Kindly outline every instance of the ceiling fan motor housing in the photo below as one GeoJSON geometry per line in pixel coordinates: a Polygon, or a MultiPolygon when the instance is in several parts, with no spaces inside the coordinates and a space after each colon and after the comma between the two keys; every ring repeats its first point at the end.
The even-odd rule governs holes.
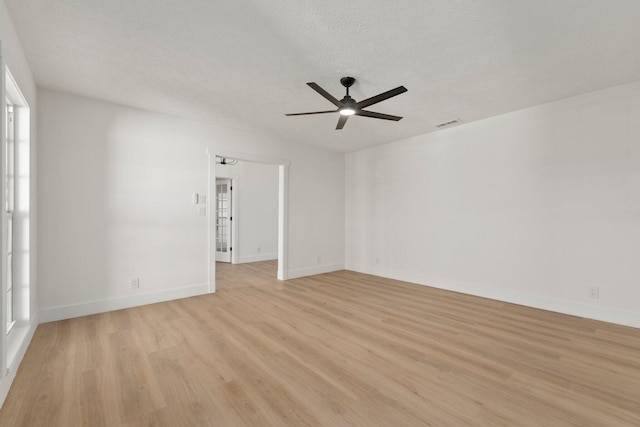
{"type": "Polygon", "coordinates": [[[342,104],[342,108],[346,107],[354,109],[354,110],[357,109],[357,106],[355,101],[351,96],[347,95],[340,101],[342,104]]]}

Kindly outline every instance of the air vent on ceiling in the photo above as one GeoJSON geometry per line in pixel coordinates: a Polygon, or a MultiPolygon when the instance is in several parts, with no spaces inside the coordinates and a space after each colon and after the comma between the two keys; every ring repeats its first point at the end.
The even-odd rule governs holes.
{"type": "Polygon", "coordinates": [[[438,128],[442,128],[447,127],[461,123],[461,120],[457,119],[456,119],[441,123],[435,126],[438,128]]]}

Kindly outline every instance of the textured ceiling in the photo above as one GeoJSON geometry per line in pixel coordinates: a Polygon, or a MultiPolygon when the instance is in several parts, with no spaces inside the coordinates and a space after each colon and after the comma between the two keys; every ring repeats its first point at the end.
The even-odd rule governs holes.
{"type": "Polygon", "coordinates": [[[636,0],[409,0],[387,1],[355,0],[247,0],[239,1],[185,0],[5,0],[39,86],[204,121],[339,151],[351,151],[437,130],[434,125],[456,118],[468,122],[610,86],[640,80],[640,2],[636,0]],[[338,78],[348,75],[358,78],[350,94],[358,101],[403,84],[409,91],[368,109],[405,117],[400,123],[353,116],[342,131],[335,131],[337,114],[285,118],[285,113],[332,109],[332,105],[304,84],[313,80],[339,99],[345,93],[338,78]]]}

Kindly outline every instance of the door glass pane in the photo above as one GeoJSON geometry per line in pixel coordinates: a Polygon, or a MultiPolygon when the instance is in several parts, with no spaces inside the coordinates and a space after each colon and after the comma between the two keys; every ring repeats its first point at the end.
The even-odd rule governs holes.
{"type": "Polygon", "coordinates": [[[230,224],[229,199],[228,183],[217,184],[216,199],[216,246],[218,252],[228,252],[229,248],[229,228],[230,224]]]}

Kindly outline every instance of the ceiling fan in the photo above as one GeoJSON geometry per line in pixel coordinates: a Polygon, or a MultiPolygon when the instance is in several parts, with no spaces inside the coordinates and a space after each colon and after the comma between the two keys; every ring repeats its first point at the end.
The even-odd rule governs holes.
{"type": "Polygon", "coordinates": [[[235,165],[239,162],[238,161],[237,159],[233,159],[222,157],[220,157],[216,156],[216,164],[227,165],[235,165]]]}
{"type": "Polygon", "coordinates": [[[336,128],[337,131],[343,128],[349,116],[354,115],[394,121],[400,121],[402,117],[364,110],[364,108],[408,91],[403,85],[398,87],[358,102],[349,96],[349,88],[355,83],[356,79],[352,77],[344,77],[340,79],[341,84],[346,88],[346,94],[342,100],[338,100],[317,84],[312,82],[306,84],[309,86],[337,107],[337,109],[333,110],[299,113],[286,114],[286,116],[294,116],[320,114],[339,112],[340,116],[336,128]]]}

